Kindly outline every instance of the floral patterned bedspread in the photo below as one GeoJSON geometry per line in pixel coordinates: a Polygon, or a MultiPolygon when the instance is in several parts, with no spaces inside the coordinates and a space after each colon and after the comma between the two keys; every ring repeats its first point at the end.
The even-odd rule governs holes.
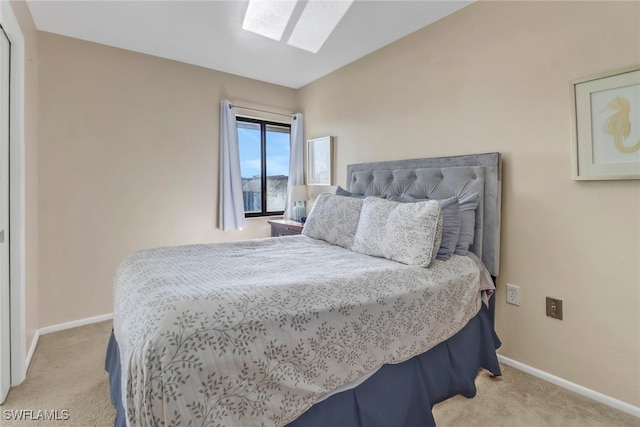
{"type": "Polygon", "coordinates": [[[123,400],[130,426],[284,426],[331,391],[387,363],[399,363],[425,351],[455,334],[478,312],[481,304],[480,292],[494,285],[483,280],[483,272],[472,258],[455,255],[446,262],[437,260],[427,269],[363,255],[303,235],[238,242],[174,247],[141,251],[127,258],[118,269],[114,287],[114,328],[121,355],[123,400]]]}

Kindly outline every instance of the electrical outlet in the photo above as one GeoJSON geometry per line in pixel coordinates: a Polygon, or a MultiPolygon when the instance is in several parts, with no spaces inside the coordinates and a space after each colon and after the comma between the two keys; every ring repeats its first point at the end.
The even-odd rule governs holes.
{"type": "Polygon", "coordinates": [[[507,283],[506,288],[506,301],[507,303],[519,306],[519,286],[507,283]]]}

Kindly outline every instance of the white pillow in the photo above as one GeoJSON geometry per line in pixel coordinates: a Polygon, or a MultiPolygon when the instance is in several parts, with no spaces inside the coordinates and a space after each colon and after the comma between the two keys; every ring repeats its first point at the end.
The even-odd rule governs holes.
{"type": "Polygon", "coordinates": [[[350,249],[353,244],[354,237],[357,228],[361,210],[363,203],[363,199],[325,193],[319,195],[314,204],[305,223],[302,234],[311,237],[324,240],[329,243],[350,249]]]}
{"type": "Polygon", "coordinates": [[[406,264],[428,267],[437,252],[441,235],[442,213],[438,201],[434,200],[423,201],[415,203],[401,203],[373,197],[366,197],[363,204],[352,250],[363,254],[382,257],[406,264]]]}

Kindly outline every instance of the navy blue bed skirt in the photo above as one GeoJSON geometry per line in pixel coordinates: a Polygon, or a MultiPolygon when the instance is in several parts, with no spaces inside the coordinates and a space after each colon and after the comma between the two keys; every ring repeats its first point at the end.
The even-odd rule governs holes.
{"type": "MultiPolygon", "coordinates": [[[[402,363],[384,365],[371,377],[355,388],[336,394],[312,407],[286,427],[422,427],[435,426],[432,410],[433,405],[459,394],[470,398],[476,395],[475,378],[482,367],[498,377],[501,373],[495,350],[502,344],[495,332],[487,310],[483,308],[459,333],[426,352],[402,363]]],[[[117,411],[114,427],[126,427],[120,389],[121,371],[118,345],[112,332],[108,345],[105,368],[109,373],[111,400],[117,411]]]]}

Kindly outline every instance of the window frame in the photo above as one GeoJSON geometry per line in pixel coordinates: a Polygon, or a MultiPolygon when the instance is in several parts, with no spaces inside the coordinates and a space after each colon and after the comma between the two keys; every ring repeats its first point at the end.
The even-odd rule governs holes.
{"type": "MultiPolygon", "coordinates": [[[[288,128],[289,132],[289,143],[291,147],[291,123],[285,123],[251,117],[236,115],[236,133],[238,129],[238,123],[241,122],[260,124],[260,142],[261,166],[260,170],[261,186],[261,212],[244,212],[245,218],[251,218],[275,216],[283,215],[285,211],[267,211],[267,140],[266,135],[268,126],[274,126],[288,128]]],[[[292,153],[289,152],[289,159],[292,153]]]]}

